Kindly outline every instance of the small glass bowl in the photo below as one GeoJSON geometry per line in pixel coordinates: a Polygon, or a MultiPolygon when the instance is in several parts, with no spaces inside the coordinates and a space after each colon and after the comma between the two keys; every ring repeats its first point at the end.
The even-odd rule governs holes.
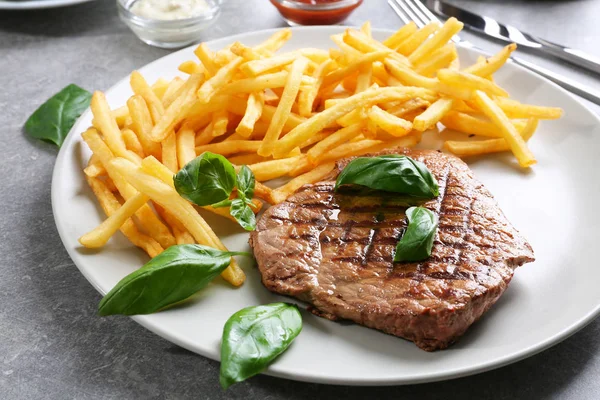
{"type": "Polygon", "coordinates": [[[158,19],[151,19],[139,16],[133,13],[130,9],[137,0],[117,0],[118,13],[121,19],[134,33],[141,40],[150,45],[163,48],[179,48],[199,41],[201,37],[201,32],[214,23],[221,11],[220,5],[223,0],[206,0],[209,6],[205,12],[197,16],[183,19],[162,20],[158,19]]]}
{"type": "Polygon", "coordinates": [[[363,0],[342,0],[311,4],[310,2],[294,0],[269,0],[278,10],[286,22],[291,26],[300,25],[330,25],[337,24],[345,20],[356,8],[362,4],[363,0]]]}

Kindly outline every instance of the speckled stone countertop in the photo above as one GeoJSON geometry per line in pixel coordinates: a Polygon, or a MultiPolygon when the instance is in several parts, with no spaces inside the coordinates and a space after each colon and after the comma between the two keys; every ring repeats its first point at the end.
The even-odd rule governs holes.
{"type": "MultiPolygon", "coordinates": [[[[28,115],[49,96],[71,82],[89,89],[105,90],[131,71],[165,55],[168,51],[150,47],[139,41],[118,18],[114,0],[100,0],[67,8],[24,12],[0,11],[0,389],[0,399],[225,399],[334,399],[338,398],[449,399],[600,399],[600,319],[560,344],[526,360],[483,374],[445,382],[399,387],[361,388],[308,384],[260,375],[223,393],[218,383],[218,363],[187,351],[164,340],[127,318],[98,318],[95,313],[100,296],[78,271],[63,247],[55,228],[50,201],[51,175],[57,152],[54,146],[28,139],[23,133],[22,126],[28,115]]],[[[511,23],[535,34],[600,56],[600,0],[558,1],[473,0],[454,2],[511,23]]],[[[284,26],[284,22],[267,0],[224,0],[224,11],[216,25],[206,32],[206,40],[244,32],[284,26]]],[[[346,23],[356,25],[370,19],[377,28],[397,28],[401,23],[383,0],[367,0],[346,23]]],[[[600,80],[559,62],[524,54],[525,58],[599,88],[600,80]]],[[[492,52],[501,45],[466,33],[470,40],[492,52]]],[[[600,107],[590,106],[598,113],[600,107]]]]}

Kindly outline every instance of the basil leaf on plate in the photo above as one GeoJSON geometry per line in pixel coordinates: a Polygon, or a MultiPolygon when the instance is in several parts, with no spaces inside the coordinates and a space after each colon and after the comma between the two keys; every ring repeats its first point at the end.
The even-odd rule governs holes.
{"type": "Polygon", "coordinates": [[[25,130],[29,136],[34,138],[52,142],[60,147],[77,119],[89,106],[91,100],[92,94],[76,85],[70,84],[54,95],[38,108],[28,119],[25,124],[25,130]]]}
{"type": "Polygon", "coordinates": [[[413,262],[424,260],[430,256],[436,231],[438,224],[438,219],[436,215],[428,209],[423,207],[411,207],[406,212],[408,220],[408,226],[403,236],[397,244],[394,260],[396,262],[404,261],[413,262]]]}
{"type": "Polygon", "coordinates": [[[148,262],[144,266],[125,277],[108,293],[104,296],[99,305],[99,314],[103,316],[119,314],[128,315],[149,314],[190,297],[209,283],[229,265],[233,255],[251,255],[248,253],[223,251],[196,244],[188,244],[171,246],[148,262]]]}
{"type": "Polygon", "coordinates": [[[256,220],[255,215],[248,203],[243,200],[239,198],[235,198],[237,199],[232,200],[230,207],[230,214],[237,220],[241,227],[248,231],[253,231],[256,227],[256,220]]]}
{"type": "Polygon", "coordinates": [[[439,195],[439,188],[436,180],[424,164],[404,155],[384,155],[373,157],[362,157],[352,160],[339,175],[336,182],[335,191],[345,185],[359,185],[370,189],[405,194],[416,197],[425,198],[432,198],[439,195]]]}
{"type": "Polygon", "coordinates": [[[174,184],[178,193],[184,198],[199,206],[206,206],[227,200],[235,187],[236,175],[233,165],[223,156],[209,152],[205,152],[188,163],[174,176],[174,184]]]}
{"type": "Polygon", "coordinates": [[[251,169],[244,164],[240,169],[237,175],[237,184],[238,196],[243,199],[247,202],[250,202],[254,195],[255,183],[255,177],[251,169]]]}
{"type": "Polygon", "coordinates": [[[286,303],[274,303],[266,305],[245,308],[237,312],[230,317],[224,326],[221,349],[220,385],[225,389],[235,383],[240,382],[261,372],[279,355],[287,349],[302,329],[302,318],[297,306],[286,303]]]}

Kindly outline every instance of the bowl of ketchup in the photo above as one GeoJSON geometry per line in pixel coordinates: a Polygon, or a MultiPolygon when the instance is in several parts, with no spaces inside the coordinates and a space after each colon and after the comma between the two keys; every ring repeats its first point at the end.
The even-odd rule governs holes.
{"type": "Polygon", "coordinates": [[[338,24],[347,18],[364,0],[269,0],[277,8],[284,19],[291,25],[327,25],[338,24]]]}

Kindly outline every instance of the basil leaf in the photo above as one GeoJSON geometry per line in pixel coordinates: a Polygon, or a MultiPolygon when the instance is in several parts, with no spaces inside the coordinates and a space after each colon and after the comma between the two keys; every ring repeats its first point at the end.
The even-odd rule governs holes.
{"type": "Polygon", "coordinates": [[[439,195],[439,187],[434,177],[424,164],[404,155],[384,155],[375,157],[363,157],[352,160],[339,175],[336,182],[335,191],[344,185],[359,185],[371,189],[404,194],[424,198],[432,198],[439,195]]]}
{"type": "Polygon", "coordinates": [[[244,164],[239,171],[237,175],[237,184],[238,196],[243,199],[248,203],[250,202],[254,195],[255,183],[255,177],[251,169],[244,164]]]}
{"type": "Polygon", "coordinates": [[[274,303],[272,304],[245,308],[237,312],[230,317],[224,326],[221,351],[220,384],[225,389],[235,383],[240,382],[261,372],[279,355],[286,350],[302,328],[302,318],[297,306],[285,303],[274,303]]]}
{"type": "Polygon", "coordinates": [[[232,201],[230,208],[230,213],[246,231],[253,231],[256,227],[256,223],[255,214],[247,203],[243,199],[237,198],[232,201]]]}
{"type": "Polygon", "coordinates": [[[411,207],[406,212],[408,220],[408,226],[404,234],[397,245],[394,260],[395,262],[404,261],[412,262],[424,260],[430,256],[436,231],[438,224],[438,219],[436,215],[428,209],[423,207],[411,207]]]}
{"type": "Polygon", "coordinates": [[[184,198],[199,206],[207,206],[228,199],[235,186],[236,175],[233,165],[223,156],[208,152],[207,151],[188,163],[174,176],[174,184],[178,193],[184,198]]]}
{"type": "Polygon", "coordinates": [[[34,138],[52,142],[60,147],[77,119],[89,106],[91,100],[92,94],[76,85],[70,84],[54,95],[38,108],[28,119],[25,124],[25,130],[27,134],[34,138]]]}
{"type": "Polygon", "coordinates": [[[99,314],[103,316],[118,314],[129,315],[152,313],[189,297],[204,287],[228,266],[233,255],[249,255],[249,253],[223,251],[197,244],[173,245],[155,257],[139,269],[124,278],[108,293],[104,296],[99,305],[99,314]]]}

